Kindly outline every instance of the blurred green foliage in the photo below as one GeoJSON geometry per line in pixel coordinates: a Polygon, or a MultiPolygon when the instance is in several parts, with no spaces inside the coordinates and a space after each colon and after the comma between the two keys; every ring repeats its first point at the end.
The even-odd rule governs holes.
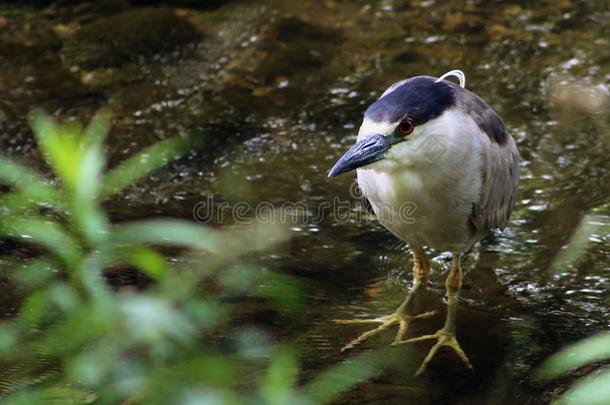
{"type": "MultiPolygon", "coordinates": [[[[551,265],[551,269],[554,273],[569,271],[583,256],[589,248],[590,243],[589,236],[599,233],[603,234],[610,231],[610,226],[600,214],[590,213],[582,218],[578,226],[572,235],[567,245],[559,253],[554,259],[551,265]]],[[[603,209],[608,210],[604,207],[600,207],[599,212],[603,209]]]]}
{"type": "MultiPolygon", "coordinates": [[[[542,380],[552,379],[572,372],[577,368],[598,363],[610,361],[610,331],[593,336],[571,345],[547,359],[537,371],[537,379],[542,380]]],[[[564,394],[559,398],[558,404],[596,405],[607,404],[610,397],[610,367],[605,366],[581,379],[564,394]]]]}
{"type": "Polygon", "coordinates": [[[290,309],[298,302],[298,285],[286,275],[264,272],[241,260],[244,255],[259,252],[288,238],[284,227],[270,224],[218,230],[175,219],[153,219],[117,224],[111,223],[100,202],[171,160],[182,156],[191,148],[188,139],[174,138],[152,146],[107,172],[103,143],[110,128],[110,115],[101,111],[86,128],[74,122],[61,125],[39,110],[29,117],[37,142],[55,176],[51,180],[7,156],[0,156],[0,182],[9,188],[0,198],[0,237],[33,246],[28,259],[10,257],[1,261],[1,274],[15,286],[21,303],[17,316],[0,322],[0,374],[5,383],[0,384],[0,398],[11,404],[53,403],[144,403],[148,404],[321,403],[329,401],[354,384],[380,372],[382,357],[363,356],[330,370],[299,388],[299,363],[293,347],[270,343],[263,330],[244,330],[232,325],[232,307],[216,290],[228,295],[246,292],[290,309]],[[155,281],[139,291],[134,288],[113,288],[103,276],[105,271],[131,271],[137,269],[155,281]],[[160,252],[163,245],[180,249],[170,257],[160,252]]]}
{"type": "MultiPolygon", "coordinates": [[[[536,370],[535,377],[538,381],[545,381],[557,378],[572,373],[578,368],[604,362],[610,362],[610,332],[605,332],[585,339],[571,345],[550,357],[536,370]]],[[[557,404],[604,405],[610,402],[610,367],[606,366],[582,378],[557,400],[557,404]]],[[[566,271],[578,261],[588,249],[589,237],[597,232],[604,232],[608,231],[608,225],[599,215],[589,214],[584,217],[571,237],[570,241],[554,260],[551,269],[555,272],[566,271]]]]}

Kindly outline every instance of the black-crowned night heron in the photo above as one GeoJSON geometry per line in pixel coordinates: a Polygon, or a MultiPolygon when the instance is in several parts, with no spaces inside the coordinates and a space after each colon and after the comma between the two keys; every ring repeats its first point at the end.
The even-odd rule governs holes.
{"type": "Polygon", "coordinates": [[[391,315],[368,320],[339,320],[340,323],[379,323],[378,327],[361,335],[344,348],[350,348],[395,324],[400,325],[393,345],[429,340],[437,340],[416,373],[422,373],[441,346],[452,347],[467,367],[472,368],[470,361],[459,345],[455,335],[456,308],[462,284],[461,260],[463,253],[484,237],[491,229],[505,227],[512,210],[519,185],[519,154],[514,140],[508,133],[501,118],[485,101],[465,88],[465,75],[460,71],[454,70],[440,77],[418,76],[393,84],[366,110],[356,143],[342,156],[328,174],[332,177],[356,169],[359,186],[381,224],[397,237],[407,242],[413,253],[413,287],[400,307],[391,315]],[[403,340],[410,320],[432,316],[434,311],[418,314],[412,313],[412,296],[428,279],[430,263],[424,252],[424,246],[453,253],[450,271],[446,280],[447,312],[444,327],[434,334],[403,340]],[[450,76],[458,77],[460,86],[445,79],[450,76]]]}

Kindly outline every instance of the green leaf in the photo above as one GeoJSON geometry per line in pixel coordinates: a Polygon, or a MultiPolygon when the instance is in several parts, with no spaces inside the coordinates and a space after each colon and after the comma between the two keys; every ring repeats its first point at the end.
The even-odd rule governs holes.
{"type": "Polygon", "coordinates": [[[115,245],[129,245],[148,244],[187,247],[213,253],[223,257],[227,260],[244,255],[250,252],[263,250],[285,240],[287,236],[286,227],[282,225],[275,225],[257,224],[225,229],[221,231],[184,221],[167,219],[139,221],[115,226],[109,239],[115,245]]]}
{"type": "MultiPolygon", "coordinates": [[[[303,394],[317,404],[328,403],[335,399],[342,393],[346,391],[358,383],[362,382],[375,376],[382,372],[386,367],[397,361],[397,357],[392,348],[386,348],[374,352],[361,355],[342,364],[333,367],[325,371],[312,381],[305,385],[302,390],[303,394]]],[[[408,359],[401,358],[401,361],[407,361],[408,359]]]]}
{"type": "Polygon", "coordinates": [[[574,233],[573,233],[567,246],[556,256],[551,265],[551,269],[555,272],[564,271],[571,265],[575,263],[587,250],[589,243],[589,236],[601,229],[610,228],[609,224],[604,219],[601,215],[587,214],[582,219],[574,233]]]}
{"type": "Polygon", "coordinates": [[[0,218],[0,234],[26,242],[43,246],[56,256],[65,262],[70,270],[74,268],[81,255],[80,247],[76,240],[57,222],[40,217],[36,218],[25,218],[16,217],[12,218],[0,218]]]}
{"type": "Polygon", "coordinates": [[[101,192],[101,198],[106,199],[119,192],[128,186],[133,184],[155,170],[171,161],[181,158],[185,155],[192,149],[193,143],[189,138],[175,137],[174,138],[166,139],[146,148],[132,157],[115,167],[106,175],[101,192]]]}
{"type": "Polygon", "coordinates": [[[165,257],[155,250],[145,247],[135,246],[137,247],[126,248],[121,254],[126,263],[135,267],[152,277],[157,279],[162,277],[169,271],[169,267],[165,257]]]}
{"type": "Polygon", "coordinates": [[[82,157],[80,145],[80,127],[75,124],[59,127],[50,116],[40,110],[33,110],[29,116],[29,120],[40,149],[43,153],[47,161],[66,186],[71,189],[75,186],[78,175],[82,157]]]}
{"type": "MultiPolygon", "coordinates": [[[[111,389],[117,389],[107,381],[109,376],[118,365],[121,359],[121,352],[124,348],[122,343],[130,344],[123,339],[115,344],[107,344],[87,345],[80,350],[67,360],[66,374],[71,381],[77,381],[83,385],[97,388],[107,386],[111,389]]],[[[101,403],[111,403],[107,399],[101,403]]]]}
{"type": "Polygon", "coordinates": [[[49,299],[47,290],[41,289],[29,295],[24,301],[21,307],[19,315],[19,321],[27,328],[31,328],[40,322],[44,316],[48,307],[48,303],[49,299]]]}
{"type": "Polygon", "coordinates": [[[75,405],[90,404],[95,402],[97,398],[96,393],[90,390],[75,387],[65,386],[53,386],[39,390],[40,397],[43,403],[51,405],[75,405]]]}
{"type": "Polygon", "coordinates": [[[295,278],[285,274],[275,273],[267,274],[265,279],[258,282],[258,287],[256,292],[261,296],[270,299],[280,310],[295,311],[302,309],[305,305],[303,292],[300,287],[295,278]]]}
{"type": "Polygon", "coordinates": [[[46,203],[60,206],[61,194],[58,190],[48,184],[48,180],[38,174],[34,171],[19,163],[10,158],[0,155],[0,183],[12,186],[15,190],[0,197],[0,208],[9,212],[3,212],[13,214],[23,212],[32,207],[40,206],[46,203]]]}
{"type": "Polygon", "coordinates": [[[119,245],[127,245],[150,244],[172,246],[190,247],[210,251],[220,251],[218,242],[220,237],[218,233],[202,226],[197,225],[183,221],[167,219],[161,220],[155,220],[139,221],[115,226],[109,239],[113,243],[119,245]]]}
{"type": "MultiPolygon", "coordinates": [[[[117,330],[116,319],[116,312],[113,311],[111,316],[108,316],[106,308],[102,308],[95,304],[88,303],[83,302],[76,310],[61,318],[61,323],[57,321],[45,328],[45,333],[43,337],[36,342],[35,349],[41,354],[47,356],[55,356],[67,358],[83,350],[85,346],[93,344],[102,338],[117,330]]],[[[111,310],[116,309],[110,304],[111,310]]]]}
{"type": "Polygon", "coordinates": [[[0,357],[9,357],[9,358],[13,355],[16,348],[19,344],[19,334],[17,330],[11,325],[5,323],[0,325],[0,357]]]}
{"type": "Polygon", "coordinates": [[[84,303],[80,298],[78,291],[69,284],[62,282],[58,282],[51,285],[47,288],[50,302],[64,313],[67,314],[74,312],[81,307],[84,303]]]}
{"type": "Polygon", "coordinates": [[[195,324],[171,302],[162,297],[156,297],[144,295],[134,295],[124,297],[118,302],[126,332],[130,338],[143,343],[151,345],[151,349],[157,353],[153,353],[163,357],[171,354],[170,340],[187,345],[194,339],[197,331],[195,324]]]}
{"type": "Polygon", "coordinates": [[[48,180],[38,174],[34,171],[8,157],[0,155],[0,182],[18,188],[24,188],[29,187],[35,184],[41,187],[48,186],[48,180]]]}
{"type": "Polygon", "coordinates": [[[71,210],[72,210],[74,224],[79,232],[90,244],[94,246],[102,242],[108,235],[108,222],[104,212],[99,208],[97,198],[99,186],[101,182],[101,174],[105,161],[102,152],[98,147],[93,146],[83,152],[83,159],[76,179],[71,210]]]}
{"type": "Polygon", "coordinates": [[[267,404],[274,405],[274,404],[281,405],[289,403],[295,396],[293,389],[296,383],[298,374],[298,363],[295,354],[288,350],[282,350],[273,356],[265,377],[260,386],[261,394],[267,404]]]}
{"type": "Polygon", "coordinates": [[[610,331],[590,337],[571,345],[548,358],[536,372],[535,377],[540,380],[552,379],[573,369],[587,364],[607,359],[610,359],[610,331]]]}
{"type": "Polygon", "coordinates": [[[115,252],[102,249],[95,250],[90,253],[82,260],[77,269],[77,278],[88,294],[88,298],[98,311],[103,312],[108,317],[112,310],[113,296],[108,285],[102,275],[103,269],[115,262],[115,252]]]}
{"type": "Polygon", "coordinates": [[[8,193],[0,197],[0,215],[20,215],[30,211],[35,211],[41,208],[51,206],[55,208],[63,208],[64,204],[61,197],[61,193],[57,190],[47,186],[32,185],[32,186],[8,193]]]}
{"type": "Polygon", "coordinates": [[[15,269],[15,279],[27,289],[33,289],[42,286],[58,274],[55,265],[49,257],[44,257],[35,259],[15,269]]]}
{"type": "Polygon", "coordinates": [[[102,109],[96,113],[85,130],[82,142],[84,148],[87,149],[93,148],[97,149],[101,149],[104,141],[111,129],[111,125],[112,113],[108,110],[102,109]]]}
{"type": "Polygon", "coordinates": [[[610,369],[606,368],[606,369],[586,377],[577,383],[561,397],[558,403],[568,405],[607,405],[610,397],[610,369]]]}
{"type": "Polygon", "coordinates": [[[186,359],[178,364],[175,371],[181,380],[186,381],[195,379],[199,383],[204,382],[207,384],[216,385],[222,388],[234,384],[237,377],[238,365],[238,361],[226,355],[200,355],[196,357],[186,359]]]}

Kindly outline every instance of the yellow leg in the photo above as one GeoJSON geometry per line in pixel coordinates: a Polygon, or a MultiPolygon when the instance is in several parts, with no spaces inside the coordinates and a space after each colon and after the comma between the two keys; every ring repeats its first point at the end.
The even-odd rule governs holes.
{"type": "Polygon", "coordinates": [[[433,334],[395,342],[394,344],[404,344],[436,339],[437,343],[432,347],[416,372],[416,376],[424,372],[427,366],[441,347],[446,346],[454,350],[465,365],[470,369],[474,368],[455,337],[455,323],[457,306],[458,300],[462,285],[461,254],[454,254],[451,266],[451,270],[446,280],[446,287],[448,303],[447,304],[447,314],[445,323],[442,329],[433,334]]]}
{"type": "Polygon", "coordinates": [[[343,324],[364,324],[379,323],[378,327],[363,333],[343,347],[341,351],[348,351],[369,338],[378,334],[396,324],[399,325],[396,337],[394,343],[401,342],[408,328],[409,323],[413,320],[430,317],[436,314],[436,311],[431,311],[415,315],[412,314],[414,297],[417,292],[426,285],[428,279],[430,268],[430,260],[426,257],[422,248],[418,246],[412,246],[414,262],[413,269],[413,286],[411,290],[407,295],[405,299],[393,314],[371,319],[335,320],[336,323],[343,324]]]}

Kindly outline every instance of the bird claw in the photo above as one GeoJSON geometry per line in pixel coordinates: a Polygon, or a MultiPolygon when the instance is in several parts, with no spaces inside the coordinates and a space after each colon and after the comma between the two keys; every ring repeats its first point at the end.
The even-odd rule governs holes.
{"type": "Polygon", "coordinates": [[[393,344],[402,341],[409,324],[413,320],[431,317],[437,313],[437,311],[429,311],[415,315],[409,315],[401,314],[396,312],[390,315],[369,319],[344,320],[338,319],[333,321],[339,324],[360,324],[379,323],[378,327],[363,333],[355,339],[350,342],[341,349],[341,352],[345,352],[352,349],[369,338],[378,334],[396,324],[399,325],[398,331],[393,344]]]}
{"type": "Polygon", "coordinates": [[[437,339],[437,343],[432,347],[422,362],[415,374],[415,376],[421,375],[425,370],[427,366],[442,346],[446,346],[453,349],[468,369],[472,370],[473,366],[465,353],[462,349],[453,332],[449,332],[443,329],[441,329],[432,335],[424,335],[419,337],[403,340],[396,341],[391,345],[396,345],[412,343],[428,340],[437,339]]]}

